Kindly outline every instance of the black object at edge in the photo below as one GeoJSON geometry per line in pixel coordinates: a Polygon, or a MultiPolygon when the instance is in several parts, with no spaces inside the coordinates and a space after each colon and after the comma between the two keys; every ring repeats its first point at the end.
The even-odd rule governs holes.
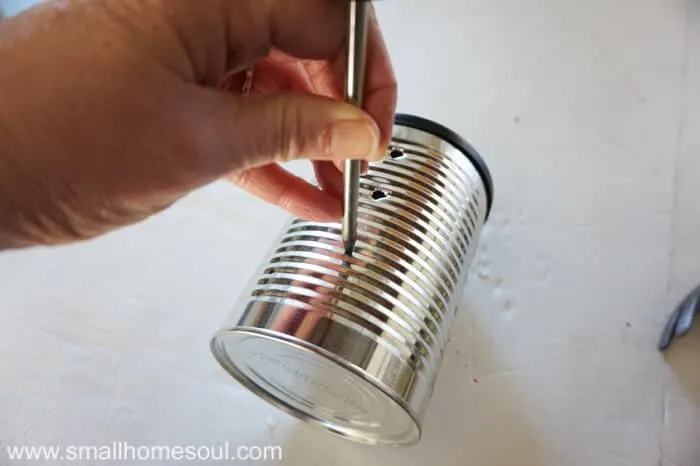
{"type": "Polygon", "coordinates": [[[658,344],[658,349],[662,352],[666,351],[674,339],[682,337],[688,334],[697,316],[700,312],[700,284],[697,287],[690,291],[678,305],[667,321],[658,344]]]}
{"type": "Polygon", "coordinates": [[[427,132],[449,143],[462,152],[471,161],[481,178],[485,186],[487,199],[487,203],[486,220],[489,217],[493,202],[494,190],[492,177],[487,165],[479,153],[462,137],[448,128],[431,120],[409,114],[399,113],[395,115],[395,124],[401,126],[413,128],[427,132]]]}

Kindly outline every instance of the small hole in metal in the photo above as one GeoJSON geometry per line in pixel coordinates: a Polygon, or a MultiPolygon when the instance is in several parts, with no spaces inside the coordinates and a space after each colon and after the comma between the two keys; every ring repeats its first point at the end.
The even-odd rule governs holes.
{"type": "Polygon", "coordinates": [[[389,195],[386,191],[378,190],[380,189],[375,189],[371,194],[372,199],[376,200],[377,201],[382,200],[388,197],[389,195]]]}
{"type": "Polygon", "coordinates": [[[401,158],[405,156],[405,154],[401,149],[397,148],[392,148],[390,151],[390,157],[395,160],[401,158]]]}

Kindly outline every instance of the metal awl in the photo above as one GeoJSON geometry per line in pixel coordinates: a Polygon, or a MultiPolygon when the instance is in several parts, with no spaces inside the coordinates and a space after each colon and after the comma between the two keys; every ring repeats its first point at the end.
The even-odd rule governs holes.
{"type": "MultiPolygon", "coordinates": [[[[345,100],[361,108],[363,102],[364,85],[366,70],[367,33],[370,3],[369,0],[349,0],[347,63],[345,86],[345,100]]],[[[359,180],[361,172],[361,161],[349,160],[344,163],[344,211],[342,229],[342,235],[346,254],[352,254],[357,238],[358,205],[359,199],[359,180]]]]}

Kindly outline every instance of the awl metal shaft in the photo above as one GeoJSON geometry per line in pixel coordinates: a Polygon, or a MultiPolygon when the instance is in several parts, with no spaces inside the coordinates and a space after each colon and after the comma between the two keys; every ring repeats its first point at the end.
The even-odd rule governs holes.
{"type": "MultiPolygon", "coordinates": [[[[364,87],[366,72],[366,63],[369,10],[370,4],[369,0],[349,0],[347,58],[347,68],[345,86],[345,100],[361,108],[363,102],[364,87]]],[[[361,168],[361,161],[349,160],[344,163],[344,211],[342,233],[346,254],[352,254],[357,238],[358,209],[361,168]]]]}

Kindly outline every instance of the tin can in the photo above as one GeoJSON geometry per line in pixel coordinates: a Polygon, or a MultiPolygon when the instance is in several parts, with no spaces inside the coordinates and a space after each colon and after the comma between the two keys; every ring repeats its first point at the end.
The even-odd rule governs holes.
{"type": "Polygon", "coordinates": [[[315,223],[294,218],[286,225],[230,316],[230,321],[211,339],[211,349],[218,363],[237,381],[268,402],[298,418],[353,441],[373,445],[407,446],[418,443],[453,320],[462,296],[479,237],[491,209],[493,194],[492,178],[482,158],[464,139],[440,124],[414,115],[396,115],[392,144],[384,161],[372,164],[361,180],[357,243],[351,257],[345,254],[340,224],[315,223]]]}

